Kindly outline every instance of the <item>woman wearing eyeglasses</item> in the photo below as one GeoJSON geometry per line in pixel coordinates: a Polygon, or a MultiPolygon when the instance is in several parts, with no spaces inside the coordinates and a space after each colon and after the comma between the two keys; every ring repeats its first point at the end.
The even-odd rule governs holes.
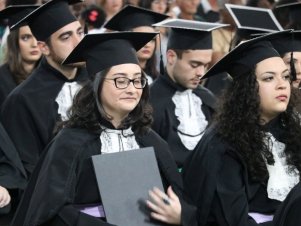
{"type": "Polygon", "coordinates": [[[64,64],[86,61],[88,73],[94,76],[94,81],[86,84],[77,95],[71,108],[69,121],[65,122],[63,128],[49,145],[46,151],[46,156],[40,161],[27,189],[18,212],[12,225],[52,225],[58,226],[65,225],[90,226],[113,225],[106,221],[92,165],[91,156],[101,154],[127,151],[153,145],[165,191],[151,188],[149,192],[150,199],[145,202],[152,212],[151,217],[170,224],[194,226],[194,208],[184,202],[181,195],[182,187],[182,181],[167,145],[157,134],[149,128],[152,121],[151,110],[148,100],[149,92],[147,80],[138,62],[136,51],[153,39],[156,33],[114,32],[115,33],[91,34],[87,35],[66,59],[64,64]]]}

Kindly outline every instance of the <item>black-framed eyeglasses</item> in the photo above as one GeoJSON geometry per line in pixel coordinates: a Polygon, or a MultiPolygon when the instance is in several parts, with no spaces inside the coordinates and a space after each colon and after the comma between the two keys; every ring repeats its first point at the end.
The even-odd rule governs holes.
{"type": "Polygon", "coordinates": [[[136,89],[142,89],[146,86],[147,82],[147,78],[142,78],[144,77],[139,78],[131,79],[124,77],[116,77],[116,78],[109,79],[111,78],[106,78],[106,80],[113,80],[116,88],[121,89],[125,89],[130,85],[128,84],[132,83],[136,89]]]}

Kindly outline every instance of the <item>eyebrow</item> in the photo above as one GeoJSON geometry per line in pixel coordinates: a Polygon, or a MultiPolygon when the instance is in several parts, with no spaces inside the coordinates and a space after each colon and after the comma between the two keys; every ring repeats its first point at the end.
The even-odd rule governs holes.
{"type": "Polygon", "coordinates": [[[206,63],[201,61],[191,60],[190,59],[190,63],[201,65],[205,65],[209,63],[210,62],[206,63]]]}
{"type": "MultiPolygon", "coordinates": [[[[267,71],[260,74],[260,76],[261,76],[265,74],[274,74],[272,75],[278,74],[276,72],[272,71],[267,71]]],[[[285,70],[280,73],[283,74],[290,71],[288,69],[287,70],[286,68],[285,70]]]]}
{"type": "MultiPolygon", "coordinates": [[[[130,74],[125,73],[116,73],[112,75],[115,76],[119,75],[126,76],[130,74]]],[[[136,72],[138,73],[134,73],[133,75],[142,75],[142,73],[140,72],[136,72]]]]}
{"type": "MultiPolygon", "coordinates": [[[[64,32],[60,35],[59,36],[58,38],[60,38],[65,35],[70,35],[74,32],[71,30],[69,31],[64,32]]],[[[77,28],[76,31],[77,32],[78,32],[83,29],[81,26],[77,28]]]]}

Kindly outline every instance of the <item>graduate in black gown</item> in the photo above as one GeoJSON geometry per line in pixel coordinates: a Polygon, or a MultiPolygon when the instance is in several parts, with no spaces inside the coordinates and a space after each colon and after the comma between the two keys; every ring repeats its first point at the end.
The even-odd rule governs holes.
{"type": "Polygon", "coordinates": [[[15,211],[20,198],[20,191],[25,189],[26,184],[27,180],[27,176],[22,163],[16,150],[13,144],[5,130],[0,123],[0,225],[5,225],[3,224],[8,223],[14,211],[15,211]]]}
{"type": "MultiPolygon", "coordinates": [[[[26,79],[36,67],[38,64],[41,56],[41,52],[37,45],[37,42],[26,23],[22,23],[18,26],[14,27],[14,29],[10,29],[10,32],[7,38],[7,43],[5,53],[4,62],[0,68],[0,107],[8,95],[15,87],[26,79]]],[[[0,12],[0,19],[8,19],[8,26],[9,28],[29,13],[38,7],[37,5],[12,5],[14,6],[9,6],[1,11],[0,12]]]]}
{"type": "MultiPolygon", "coordinates": [[[[256,37],[261,34],[265,34],[282,30],[282,28],[270,9],[263,9],[261,8],[242,5],[230,4],[224,4],[230,13],[229,16],[231,16],[232,20],[235,25],[236,29],[232,39],[229,51],[236,46],[242,42],[250,39],[256,37]],[[250,18],[257,18],[255,19],[248,19],[250,18]]],[[[209,78],[204,81],[204,86],[210,90],[218,97],[222,94],[225,89],[229,86],[232,80],[228,73],[224,72],[220,74],[209,78]]]]}
{"type": "Polygon", "coordinates": [[[201,22],[177,20],[167,20],[155,25],[162,27],[171,27],[171,31],[168,42],[166,55],[167,61],[165,73],[154,82],[151,87],[151,92],[150,101],[154,110],[154,122],[152,128],[168,143],[177,163],[178,167],[182,167],[183,163],[187,157],[194,149],[198,142],[201,138],[205,129],[210,121],[215,107],[215,97],[209,90],[199,85],[200,79],[204,74],[207,66],[210,63],[212,55],[212,43],[211,30],[221,26],[217,24],[205,24],[201,22]]]}
{"type": "Polygon", "coordinates": [[[62,66],[61,63],[73,49],[83,37],[83,30],[80,24],[70,12],[67,0],[53,0],[46,3],[35,10],[16,24],[27,22],[32,32],[38,41],[38,44],[44,56],[40,64],[29,78],[12,92],[2,106],[1,115],[1,120],[8,133],[16,147],[21,159],[28,174],[30,176],[38,160],[41,153],[53,136],[53,132],[56,122],[67,119],[67,110],[71,107],[73,96],[82,86],[83,81],[87,80],[87,74],[85,70],[76,65],[62,66]]]}
{"type": "Polygon", "coordinates": [[[147,81],[139,65],[135,52],[155,37],[156,33],[121,32],[121,33],[87,34],[84,38],[64,62],[65,64],[77,62],[86,61],[87,69],[89,74],[95,76],[94,82],[88,82],[79,92],[75,98],[70,113],[70,119],[64,123],[64,127],[47,147],[47,151],[34,172],[12,225],[84,225],[113,225],[106,222],[93,168],[91,157],[93,155],[125,151],[145,147],[153,146],[164,186],[168,193],[155,189],[150,191],[150,199],[146,204],[154,210],[153,217],[162,221],[178,225],[195,225],[195,208],[184,202],[181,195],[182,187],[182,181],[173,158],[169,151],[168,146],[150,127],[152,121],[151,110],[148,100],[149,92],[147,81]],[[162,197],[168,197],[168,204],[163,202],[162,197]]]}
{"type": "Polygon", "coordinates": [[[301,221],[300,209],[301,207],[301,183],[300,183],[294,187],[289,194],[285,200],[277,211],[277,213],[274,219],[273,220],[273,224],[276,226],[293,226],[300,225],[301,221]]]}
{"type": "MultiPolygon", "coordinates": [[[[206,131],[199,144],[185,165],[183,171],[185,193],[190,197],[198,208],[198,225],[204,225],[233,226],[272,225],[273,216],[290,191],[300,181],[301,159],[300,151],[301,145],[300,137],[301,133],[300,118],[294,108],[296,99],[291,84],[290,73],[279,54],[273,47],[270,40],[285,35],[286,31],[268,35],[245,42],[236,47],[209,70],[204,77],[211,76],[222,71],[227,71],[233,78],[233,83],[228,89],[220,104],[221,108],[213,123],[206,131]]],[[[280,217],[276,213],[276,218],[280,217]]]]}

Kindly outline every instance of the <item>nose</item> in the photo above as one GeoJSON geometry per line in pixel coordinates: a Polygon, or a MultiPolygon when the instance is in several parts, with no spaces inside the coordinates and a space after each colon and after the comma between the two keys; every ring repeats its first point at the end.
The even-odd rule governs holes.
{"type": "Polygon", "coordinates": [[[126,92],[131,93],[133,93],[136,89],[134,86],[133,81],[132,81],[130,82],[129,83],[129,84],[127,88],[126,87],[126,92]]]}
{"type": "Polygon", "coordinates": [[[192,0],[190,1],[194,6],[199,5],[200,1],[201,0],[192,0]]]}
{"type": "Polygon", "coordinates": [[[290,85],[289,81],[284,78],[282,76],[278,78],[277,81],[277,89],[286,89],[289,85],[290,87],[290,85]]]}
{"type": "Polygon", "coordinates": [[[149,42],[142,48],[150,48],[151,42],[149,42]]]}
{"type": "Polygon", "coordinates": [[[73,43],[74,47],[77,46],[78,43],[82,40],[83,36],[82,34],[78,34],[74,35],[73,39],[73,43]]]}
{"type": "Polygon", "coordinates": [[[38,43],[36,39],[33,37],[32,40],[32,47],[37,47],[38,46],[37,43],[38,43]]]}
{"type": "Polygon", "coordinates": [[[201,65],[197,67],[196,70],[196,76],[199,77],[203,77],[203,76],[205,73],[205,69],[204,65],[201,65]]]}

